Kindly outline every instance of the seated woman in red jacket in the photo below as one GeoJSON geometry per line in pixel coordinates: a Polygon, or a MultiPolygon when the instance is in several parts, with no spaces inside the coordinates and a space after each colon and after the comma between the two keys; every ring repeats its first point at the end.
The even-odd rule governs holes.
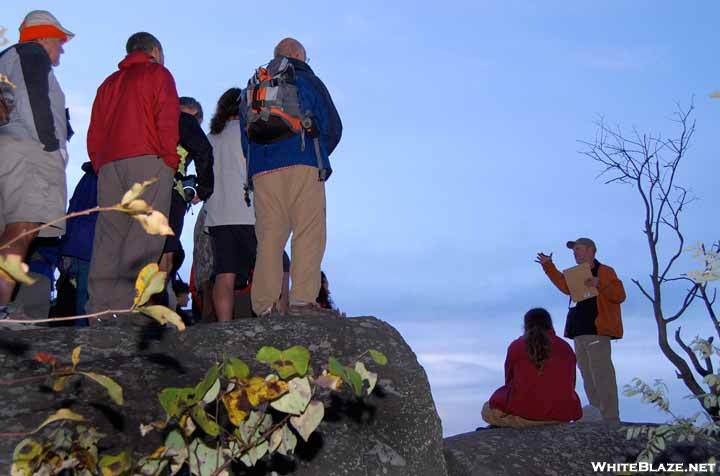
{"type": "Polygon", "coordinates": [[[483,407],[482,418],[491,425],[518,428],[573,421],[581,418],[582,412],[579,398],[575,391],[576,371],[576,357],[571,347],[563,340],[555,335],[550,314],[545,309],[537,308],[527,312],[524,317],[524,335],[511,343],[508,349],[505,365],[505,385],[497,390],[483,407]]]}

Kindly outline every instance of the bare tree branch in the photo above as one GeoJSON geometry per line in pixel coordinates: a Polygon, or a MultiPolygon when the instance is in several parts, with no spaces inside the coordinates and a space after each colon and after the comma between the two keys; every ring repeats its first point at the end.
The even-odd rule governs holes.
{"type": "Polygon", "coordinates": [[[679,346],[685,351],[693,365],[696,372],[703,377],[703,378],[711,373],[709,369],[702,367],[696,355],[689,346],[685,344],[680,335],[681,329],[682,328],[678,327],[675,332],[675,339],[679,346]]]}

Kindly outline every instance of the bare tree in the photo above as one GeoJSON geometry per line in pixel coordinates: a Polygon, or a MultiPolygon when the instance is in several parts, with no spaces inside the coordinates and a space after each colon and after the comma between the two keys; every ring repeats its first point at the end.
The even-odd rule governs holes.
{"type": "Polygon", "coordinates": [[[681,163],[686,157],[695,132],[695,122],[691,117],[694,107],[692,103],[687,109],[678,105],[672,119],[679,129],[675,138],[665,139],[661,135],[642,133],[635,128],[627,134],[618,127],[609,127],[602,118],[596,122],[598,128],[594,142],[581,141],[586,147],[583,154],[604,166],[601,176],[608,177],[606,184],[619,183],[632,186],[639,196],[644,213],[643,232],[646,236],[652,267],[648,284],[643,284],[637,278],[632,281],[651,303],[658,332],[658,343],[663,353],[676,369],[676,374],[698,400],[704,411],[715,420],[720,419],[720,409],[717,398],[705,399],[709,395],[717,396],[719,389],[715,380],[704,378],[714,374],[713,362],[706,353],[698,357],[700,343],[709,343],[712,355],[713,337],[687,344],[681,336],[679,321],[694,301],[701,301],[720,338],[720,325],[714,309],[716,294],[708,288],[709,281],[695,280],[686,275],[673,274],[673,268],[685,247],[685,238],[681,230],[680,215],[693,199],[687,188],[677,183],[677,173],[681,163]],[[686,284],[683,301],[671,311],[663,299],[671,287],[686,284]],[[674,338],[682,352],[678,352],[670,345],[669,328],[672,323],[676,323],[674,338]],[[668,248],[671,253],[660,253],[668,248]]]}

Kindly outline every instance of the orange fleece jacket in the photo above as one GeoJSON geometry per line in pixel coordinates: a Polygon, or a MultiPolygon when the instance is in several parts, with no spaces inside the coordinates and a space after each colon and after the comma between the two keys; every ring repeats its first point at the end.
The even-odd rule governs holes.
{"type": "MultiPolygon", "coordinates": [[[[598,287],[599,294],[597,298],[598,315],[595,321],[595,325],[599,335],[620,339],[623,335],[623,330],[620,304],[627,298],[622,281],[617,276],[614,269],[601,263],[598,270],[599,282],[598,287]]],[[[551,261],[543,265],[543,269],[555,286],[566,295],[571,295],[564,276],[551,261]]]]}

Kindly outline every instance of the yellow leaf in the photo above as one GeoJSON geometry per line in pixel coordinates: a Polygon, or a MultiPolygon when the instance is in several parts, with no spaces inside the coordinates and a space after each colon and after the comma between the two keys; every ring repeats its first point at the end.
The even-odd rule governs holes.
{"type": "Polygon", "coordinates": [[[331,374],[330,375],[325,369],[319,378],[313,379],[313,383],[319,387],[331,390],[337,390],[341,387],[343,382],[341,378],[331,374]]]}
{"type": "Polygon", "coordinates": [[[239,427],[246,418],[247,418],[252,406],[248,400],[247,395],[241,387],[223,395],[222,400],[225,406],[232,424],[239,427]]]}
{"type": "Polygon", "coordinates": [[[58,392],[62,392],[69,378],[69,376],[63,376],[58,378],[57,378],[53,384],[53,391],[58,392]]]}
{"type": "Polygon", "coordinates": [[[46,426],[54,422],[64,420],[68,420],[82,422],[86,421],[84,417],[71,411],[71,410],[63,408],[59,410],[54,414],[49,417],[39,426],[34,430],[30,433],[32,434],[36,433],[46,426]]]}
{"type": "Polygon", "coordinates": [[[129,214],[132,215],[142,213],[150,213],[152,210],[148,203],[141,199],[135,199],[130,202],[123,207],[124,209],[129,210],[129,214]]]}
{"type": "Polygon", "coordinates": [[[144,305],[149,300],[152,295],[163,291],[165,287],[166,273],[159,271],[159,267],[157,263],[150,263],[141,270],[136,279],[135,285],[136,295],[133,303],[135,307],[144,305]]]}
{"type": "Polygon", "coordinates": [[[269,381],[261,377],[252,377],[245,389],[249,401],[254,408],[266,401],[272,401],[288,391],[288,384],[285,382],[280,380],[274,381],[269,381]]]}
{"type": "Polygon", "coordinates": [[[81,372],[79,373],[93,380],[105,388],[111,398],[116,404],[120,405],[124,404],[122,387],[111,378],[104,375],[91,372],[81,372]]]}
{"type": "Polygon", "coordinates": [[[172,236],[174,233],[170,227],[167,218],[160,212],[156,210],[152,210],[148,213],[132,215],[134,219],[140,222],[146,232],[152,235],[172,236]]]}
{"type": "Polygon", "coordinates": [[[120,476],[127,472],[132,466],[129,455],[125,452],[122,452],[114,456],[110,455],[106,455],[101,458],[99,464],[102,476],[120,476]]]}
{"type": "Polygon", "coordinates": [[[136,183],[132,185],[131,189],[126,192],[122,198],[121,205],[124,206],[128,204],[139,197],[145,190],[148,186],[156,182],[157,178],[152,179],[141,183],[136,183]]]}
{"type": "Polygon", "coordinates": [[[74,371],[78,364],[80,360],[81,346],[78,346],[73,349],[72,353],[72,357],[73,371],[74,371]]]}
{"type": "Polygon", "coordinates": [[[0,272],[5,272],[3,277],[8,276],[12,282],[13,281],[29,285],[33,284],[36,281],[28,275],[29,268],[27,264],[23,262],[20,255],[12,254],[7,255],[0,255],[0,272]]]}
{"type": "Polygon", "coordinates": [[[165,324],[169,323],[173,325],[180,331],[185,331],[185,325],[179,315],[165,306],[154,305],[152,306],[145,306],[137,308],[138,311],[156,320],[161,324],[165,324]]]}

